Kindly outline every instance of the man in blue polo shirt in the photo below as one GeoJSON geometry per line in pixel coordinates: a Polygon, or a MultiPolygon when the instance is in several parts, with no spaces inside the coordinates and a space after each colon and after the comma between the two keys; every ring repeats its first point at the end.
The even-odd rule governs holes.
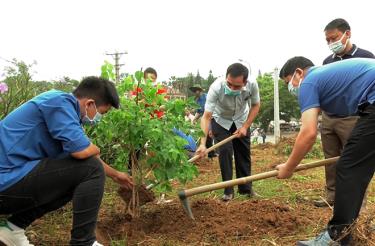
{"type": "MultiPolygon", "coordinates": [[[[203,92],[203,88],[199,85],[195,85],[195,86],[189,88],[194,94],[194,98],[196,103],[200,106],[199,107],[196,111],[195,115],[194,116],[194,122],[195,122],[203,116],[204,112],[205,104],[206,104],[207,94],[203,92]]],[[[213,134],[208,134],[206,141],[206,148],[210,148],[213,144],[213,140],[211,136],[213,134]]],[[[216,152],[215,151],[211,151],[207,154],[209,158],[213,158],[217,156],[216,152]]],[[[212,132],[211,128],[210,131],[212,132]]]]}
{"type": "Polygon", "coordinates": [[[276,166],[279,171],[278,178],[288,178],[292,176],[294,169],[301,161],[314,144],[317,134],[318,115],[321,110],[331,114],[347,116],[358,115],[360,116],[350,136],[336,167],[336,188],[333,217],[328,224],[327,230],[315,239],[310,241],[299,241],[297,245],[323,246],[331,244],[335,240],[340,240],[341,245],[347,245],[350,240],[350,235],[344,236],[343,231],[348,228],[358,216],[366,189],[375,171],[375,104],[375,59],[355,58],[326,65],[316,68],[311,61],[303,57],[295,57],[288,60],[281,70],[280,76],[288,85],[289,91],[298,97],[302,114],[301,118],[302,124],[301,129],[297,137],[292,153],[286,163],[276,166]]]}
{"type": "Polygon", "coordinates": [[[128,175],[115,170],[101,160],[99,148],[90,142],[81,125],[86,124],[94,125],[100,120],[101,116],[109,111],[112,107],[119,108],[119,97],[113,83],[105,79],[94,77],[87,77],[78,86],[72,94],[54,90],[43,93],[22,105],[0,121],[0,214],[10,215],[8,219],[0,224],[0,241],[8,245],[22,246],[31,245],[25,235],[25,230],[32,222],[46,214],[63,206],[69,201],[73,201],[73,223],[70,245],[100,245],[95,239],[95,230],[98,213],[104,189],[105,174],[124,187],[131,188],[132,182],[128,175]]]}
{"type": "MultiPolygon", "coordinates": [[[[329,55],[323,62],[323,65],[347,59],[356,58],[375,58],[373,54],[369,51],[362,49],[351,43],[351,28],[348,22],[345,19],[337,18],[328,23],[324,30],[327,43],[333,54],[329,55]]],[[[326,158],[340,156],[343,149],[350,134],[356,123],[358,116],[353,116],[330,114],[323,111],[322,114],[322,120],[321,137],[324,154],[326,158]]],[[[319,207],[325,207],[329,205],[333,205],[335,193],[335,185],[336,165],[330,165],[325,167],[326,185],[326,199],[322,199],[314,201],[314,204],[319,207]]],[[[361,208],[365,208],[366,204],[366,200],[365,198],[361,208]]]]}

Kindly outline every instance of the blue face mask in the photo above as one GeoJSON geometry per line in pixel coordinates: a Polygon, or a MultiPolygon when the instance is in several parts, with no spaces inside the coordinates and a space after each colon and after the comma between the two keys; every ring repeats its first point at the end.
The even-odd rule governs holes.
{"type": "Polygon", "coordinates": [[[241,90],[233,90],[229,88],[227,84],[225,84],[224,91],[225,95],[232,96],[239,96],[241,94],[241,90]]]}
{"type": "Polygon", "coordinates": [[[96,105],[94,104],[96,111],[96,112],[95,116],[91,119],[88,117],[87,112],[87,107],[86,110],[86,115],[83,117],[82,122],[84,125],[88,125],[93,126],[99,123],[102,118],[102,114],[99,113],[96,108],[96,105]]]}
{"type": "Polygon", "coordinates": [[[292,83],[293,80],[295,75],[295,71],[292,77],[288,83],[288,91],[293,95],[297,97],[298,97],[299,93],[299,90],[302,79],[300,79],[298,87],[294,87],[292,83]]]}

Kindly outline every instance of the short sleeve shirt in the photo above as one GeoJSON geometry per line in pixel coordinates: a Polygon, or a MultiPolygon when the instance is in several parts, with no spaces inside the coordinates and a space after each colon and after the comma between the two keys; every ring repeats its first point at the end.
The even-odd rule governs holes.
{"type": "Polygon", "coordinates": [[[90,142],[81,125],[80,112],[78,100],[71,94],[66,93],[59,91],[53,90],[41,94],[22,105],[13,111],[0,122],[0,192],[11,186],[20,180],[36,167],[41,160],[47,158],[61,158],[75,152],[81,151],[89,146],[90,142]]]}
{"type": "Polygon", "coordinates": [[[259,103],[260,99],[258,85],[256,82],[252,82],[248,81],[246,85],[241,91],[240,95],[236,96],[230,96],[225,94],[224,91],[226,80],[224,77],[219,77],[210,87],[207,96],[205,107],[205,111],[212,112],[214,117],[215,121],[225,129],[229,130],[234,123],[237,129],[241,128],[247,119],[250,110],[252,106],[259,103]]]}
{"type": "Polygon", "coordinates": [[[367,103],[371,104],[375,102],[375,60],[364,58],[353,58],[318,67],[314,67],[309,69],[307,74],[301,84],[298,98],[300,106],[302,112],[312,108],[320,108],[327,113],[340,116],[349,116],[357,114],[358,106],[367,103]]]}

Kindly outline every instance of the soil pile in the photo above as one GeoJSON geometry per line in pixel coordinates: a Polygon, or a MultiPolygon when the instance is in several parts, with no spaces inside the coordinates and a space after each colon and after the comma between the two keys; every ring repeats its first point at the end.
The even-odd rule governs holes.
{"type": "Polygon", "coordinates": [[[296,231],[308,221],[304,213],[300,214],[285,205],[281,205],[271,201],[263,200],[250,200],[241,202],[225,203],[220,201],[207,199],[193,202],[191,205],[196,220],[194,221],[188,218],[181,205],[177,203],[158,205],[152,205],[152,207],[144,208],[140,218],[134,218],[130,221],[121,213],[114,214],[110,217],[102,218],[98,225],[98,241],[108,243],[110,234],[112,239],[116,238],[121,239],[127,238],[130,245],[149,239],[149,242],[143,245],[154,245],[151,240],[161,238],[186,243],[217,243],[224,244],[230,241],[247,241],[253,238],[263,238],[267,235],[280,237],[290,235],[294,235],[296,231]]]}

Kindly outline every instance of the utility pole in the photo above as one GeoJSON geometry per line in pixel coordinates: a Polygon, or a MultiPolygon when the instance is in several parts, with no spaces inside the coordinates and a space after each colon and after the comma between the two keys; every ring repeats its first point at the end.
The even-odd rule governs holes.
{"type": "Polygon", "coordinates": [[[116,84],[118,84],[120,80],[120,67],[124,65],[119,63],[121,56],[128,53],[127,51],[123,52],[117,52],[117,51],[113,53],[106,53],[106,55],[108,55],[112,57],[115,61],[115,68],[116,84]]]}
{"type": "Polygon", "coordinates": [[[275,68],[274,71],[274,134],[275,144],[278,144],[280,140],[280,127],[279,108],[279,95],[278,80],[279,82],[278,75],[278,68],[275,68]]]}

